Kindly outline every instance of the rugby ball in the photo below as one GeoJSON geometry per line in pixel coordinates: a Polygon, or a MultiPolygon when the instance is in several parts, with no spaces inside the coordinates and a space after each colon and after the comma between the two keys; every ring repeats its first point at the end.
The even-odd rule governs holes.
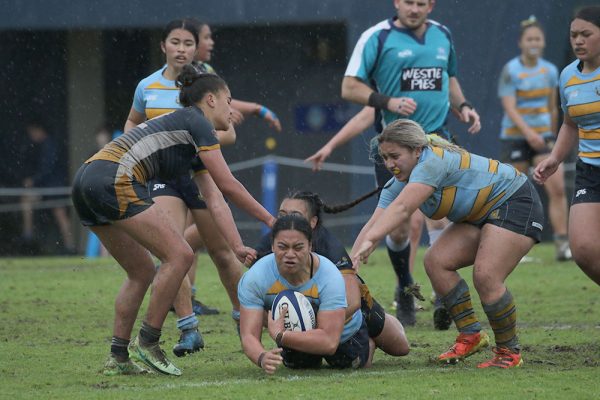
{"type": "Polygon", "coordinates": [[[272,315],[273,319],[278,319],[283,312],[284,316],[284,326],[285,330],[296,331],[306,331],[316,328],[316,319],[315,312],[310,302],[302,293],[288,289],[279,293],[274,300],[272,306],[272,315]]]}

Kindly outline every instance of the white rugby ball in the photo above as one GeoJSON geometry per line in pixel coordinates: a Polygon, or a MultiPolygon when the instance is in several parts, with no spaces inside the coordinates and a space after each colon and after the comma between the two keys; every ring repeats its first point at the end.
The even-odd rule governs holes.
{"type": "Polygon", "coordinates": [[[281,292],[277,295],[273,302],[272,309],[272,315],[273,319],[278,319],[283,312],[284,314],[284,329],[292,331],[306,331],[316,328],[316,318],[314,310],[310,302],[302,293],[289,289],[281,292]]]}

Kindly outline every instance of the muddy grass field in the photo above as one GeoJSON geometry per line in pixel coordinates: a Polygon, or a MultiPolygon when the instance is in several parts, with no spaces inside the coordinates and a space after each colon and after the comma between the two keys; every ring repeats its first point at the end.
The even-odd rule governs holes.
{"type": "MultiPolygon", "coordinates": [[[[220,315],[201,317],[201,329],[206,345],[205,351],[180,359],[173,358],[176,365],[183,369],[183,376],[106,377],[98,373],[109,351],[114,299],[124,275],[112,259],[50,258],[0,259],[0,398],[43,398],[78,399],[82,398],[163,399],[258,399],[262,398],[319,399],[489,399],[524,398],[591,399],[600,397],[600,290],[572,263],[555,263],[551,245],[539,245],[530,254],[530,262],[522,263],[510,277],[508,283],[517,303],[519,334],[523,350],[524,364],[522,368],[508,371],[477,370],[475,365],[491,356],[491,351],[480,353],[455,366],[439,367],[433,360],[453,342],[456,331],[433,331],[430,303],[422,303],[425,309],[417,314],[417,326],[406,329],[412,349],[408,357],[394,358],[377,351],[372,369],[357,371],[339,371],[326,368],[315,371],[295,371],[281,368],[274,377],[267,377],[243,355],[230,313],[230,307],[214,267],[204,255],[200,258],[197,278],[202,300],[222,310],[220,315]]],[[[392,301],[395,279],[384,250],[378,250],[361,270],[361,274],[378,300],[389,310],[392,301]]],[[[169,315],[163,330],[163,347],[169,354],[178,337],[174,315],[169,315]]],[[[432,291],[422,268],[420,251],[415,276],[427,298],[432,291]]],[[[479,319],[485,317],[475,294],[473,299],[479,319]]],[[[461,273],[470,284],[471,268],[466,268],[461,273]]],[[[263,342],[273,345],[264,335],[263,342]]]]}

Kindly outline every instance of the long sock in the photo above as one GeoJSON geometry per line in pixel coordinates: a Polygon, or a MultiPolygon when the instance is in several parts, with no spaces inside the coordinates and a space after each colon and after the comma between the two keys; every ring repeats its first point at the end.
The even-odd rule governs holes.
{"type": "Polygon", "coordinates": [[[500,299],[495,303],[487,305],[482,303],[483,307],[495,336],[496,345],[500,347],[506,347],[516,352],[520,351],[516,329],[516,308],[513,297],[507,289],[500,299]]]}
{"type": "Polygon", "coordinates": [[[140,330],[139,337],[140,335],[140,342],[145,345],[150,345],[158,343],[161,335],[161,329],[157,329],[151,326],[144,321],[140,330]]]}
{"type": "Polygon", "coordinates": [[[447,294],[440,299],[454,321],[459,332],[464,333],[476,333],[481,331],[481,325],[476,316],[473,309],[468,285],[462,278],[455,287],[447,294]]]}
{"type": "Polygon", "coordinates": [[[439,237],[443,231],[443,229],[433,229],[429,231],[428,231],[430,246],[432,246],[439,237]]]}
{"type": "Polygon", "coordinates": [[[413,279],[410,273],[409,265],[410,249],[410,243],[407,239],[405,243],[398,244],[391,239],[389,235],[385,239],[389,257],[398,279],[401,290],[406,287],[413,284],[413,279]]]}
{"type": "Polygon", "coordinates": [[[177,320],[177,328],[182,331],[192,330],[193,329],[197,329],[199,324],[198,320],[195,314],[193,313],[177,320]]]}
{"type": "Polygon", "coordinates": [[[129,357],[127,348],[129,344],[130,340],[113,336],[111,342],[111,352],[114,356],[118,362],[126,362],[129,357]]]}

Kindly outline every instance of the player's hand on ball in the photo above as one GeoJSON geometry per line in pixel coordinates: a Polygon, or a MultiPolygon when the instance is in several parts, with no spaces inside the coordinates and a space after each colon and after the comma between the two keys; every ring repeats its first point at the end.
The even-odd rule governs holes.
{"type": "Polygon", "coordinates": [[[273,319],[272,313],[269,309],[268,314],[268,328],[269,334],[274,341],[278,333],[285,330],[284,321],[285,316],[285,312],[281,312],[278,319],[273,319]]]}

